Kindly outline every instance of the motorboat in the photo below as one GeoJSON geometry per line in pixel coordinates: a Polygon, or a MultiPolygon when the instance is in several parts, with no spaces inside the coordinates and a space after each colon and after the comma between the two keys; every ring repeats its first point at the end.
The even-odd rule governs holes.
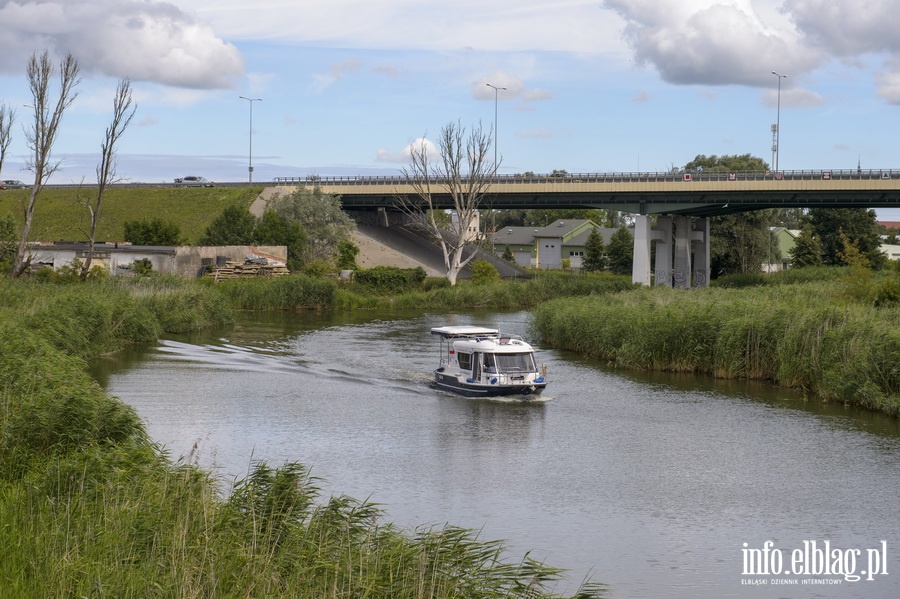
{"type": "Polygon", "coordinates": [[[498,329],[473,326],[445,326],[431,328],[431,334],[440,336],[440,365],[434,372],[434,384],[439,388],[472,397],[490,397],[512,395],[539,395],[546,386],[546,365],[542,364],[539,370],[535,360],[533,347],[519,336],[502,334],[498,329]]]}

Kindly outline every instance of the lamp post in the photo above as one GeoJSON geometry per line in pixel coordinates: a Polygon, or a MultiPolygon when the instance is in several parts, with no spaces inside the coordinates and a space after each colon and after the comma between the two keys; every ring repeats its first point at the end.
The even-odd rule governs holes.
{"type": "Polygon", "coordinates": [[[499,123],[498,122],[498,95],[500,90],[506,91],[507,88],[495,86],[487,82],[486,85],[495,91],[495,108],[494,131],[494,172],[496,175],[497,163],[497,139],[499,123]]]}
{"type": "Polygon", "coordinates": [[[250,98],[242,96],[238,97],[245,100],[249,101],[249,143],[248,166],[248,170],[249,184],[252,184],[253,167],[252,164],[252,128],[253,102],[258,101],[262,101],[262,98],[250,98]]]}
{"type": "Polygon", "coordinates": [[[773,148],[775,167],[776,176],[779,171],[779,161],[780,149],[779,145],[780,141],[780,106],[781,84],[781,80],[788,77],[772,70],[772,74],[778,78],[777,107],[776,123],[773,130],[774,135],[773,148]]]}

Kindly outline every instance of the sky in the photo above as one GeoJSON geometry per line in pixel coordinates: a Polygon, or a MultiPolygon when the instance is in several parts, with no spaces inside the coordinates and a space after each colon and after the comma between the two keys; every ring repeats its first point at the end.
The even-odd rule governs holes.
{"type": "MultiPolygon", "coordinates": [[[[896,0],[390,0],[0,0],[0,103],[17,112],[2,178],[28,180],[26,134],[33,103],[25,72],[29,56],[48,50],[56,63],[70,51],[82,66],[78,96],[64,115],[53,157],[61,164],[51,183],[94,182],[103,132],[110,122],[116,82],[126,76],[132,83],[138,111],[118,146],[118,177],[131,182],[167,182],[190,173],[223,182],[247,181],[250,161],[255,182],[282,177],[396,175],[408,162],[410,145],[436,140],[442,127],[455,122],[468,131],[479,126],[495,135],[501,174],[548,173],[557,168],[576,173],[665,171],[685,164],[698,155],[753,154],[774,166],[772,124],[779,122],[779,170],[900,169],[896,147],[900,125],[900,39],[895,33],[896,0]]],[[[877,211],[880,219],[900,221],[900,208],[877,211]]]]}

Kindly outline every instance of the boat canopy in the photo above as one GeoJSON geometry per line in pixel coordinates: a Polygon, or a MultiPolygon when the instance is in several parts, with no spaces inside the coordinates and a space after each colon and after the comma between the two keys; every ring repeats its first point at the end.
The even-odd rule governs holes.
{"type": "Polygon", "coordinates": [[[443,339],[466,338],[499,336],[499,329],[471,326],[445,326],[443,327],[435,327],[431,329],[431,334],[440,335],[443,339]]]}

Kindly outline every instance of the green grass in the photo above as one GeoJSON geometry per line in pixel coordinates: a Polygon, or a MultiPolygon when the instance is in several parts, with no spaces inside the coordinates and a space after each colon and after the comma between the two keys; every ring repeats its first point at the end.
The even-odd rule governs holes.
{"type": "MultiPolygon", "coordinates": [[[[229,205],[235,203],[248,207],[263,189],[259,187],[176,188],[166,186],[162,187],[117,187],[109,190],[104,199],[101,218],[97,233],[97,241],[124,241],[124,225],[126,221],[158,218],[177,224],[187,244],[195,244],[203,234],[210,223],[229,205]]],[[[90,215],[83,203],[96,192],[96,185],[86,185],[82,187],[45,187],[37,198],[30,241],[86,241],[90,215]]],[[[5,190],[0,193],[0,219],[9,213],[20,223],[31,190],[5,190]]]]}

